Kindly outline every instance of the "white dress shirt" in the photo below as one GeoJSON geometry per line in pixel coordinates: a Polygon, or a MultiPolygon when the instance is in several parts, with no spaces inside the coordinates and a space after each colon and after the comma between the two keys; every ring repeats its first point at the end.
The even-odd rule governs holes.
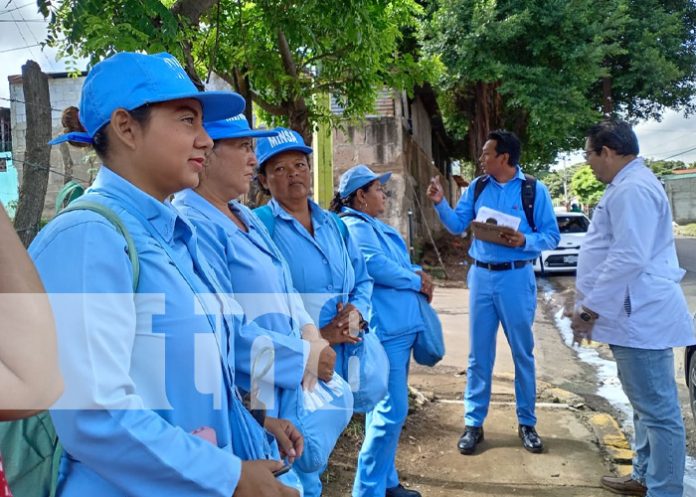
{"type": "Polygon", "coordinates": [[[578,305],[582,305],[599,314],[592,333],[594,340],[616,345],[646,349],[662,349],[696,343],[693,322],[679,284],[685,273],[678,264],[672,228],[672,215],[664,188],[641,158],[636,158],[621,169],[607,188],[595,210],[590,227],[581,247],[577,269],[578,305]]]}

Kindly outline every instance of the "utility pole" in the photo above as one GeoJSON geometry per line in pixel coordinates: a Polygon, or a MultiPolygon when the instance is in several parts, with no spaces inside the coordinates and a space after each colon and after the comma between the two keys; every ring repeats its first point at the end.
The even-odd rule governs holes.
{"type": "MultiPolygon", "coordinates": [[[[333,190],[334,186],[333,181],[333,151],[332,128],[329,123],[320,123],[315,134],[315,143],[313,156],[314,166],[314,200],[324,208],[328,208],[334,195],[333,190]]],[[[321,93],[315,97],[319,105],[330,112],[330,97],[329,93],[321,93]]]]}
{"type": "Polygon", "coordinates": [[[50,148],[47,142],[51,139],[52,129],[52,118],[47,76],[41,70],[40,66],[36,62],[29,60],[22,67],[22,77],[25,106],[26,122],[26,132],[24,161],[22,165],[22,179],[17,210],[14,222],[14,227],[26,248],[38,233],[48,185],[50,156],[50,148]]]}

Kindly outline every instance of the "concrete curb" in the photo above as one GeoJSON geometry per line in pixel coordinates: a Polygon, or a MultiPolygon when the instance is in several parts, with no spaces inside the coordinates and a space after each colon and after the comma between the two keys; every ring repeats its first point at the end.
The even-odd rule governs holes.
{"type": "Polygon", "coordinates": [[[598,440],[600,446],[607,455],[613,464],[618,475],[622,476],[631,474],[632,470],[632,464],[633,452],[628,441],[616,419],[612,415],[605,413],[596,413],[589,417],[588,420],[598,440]]]}
{"type": "MultiPolygon", "coordinates": [[[[633,453],[630,444],[618,422],[612,415],[604,412],[597,412],[587,416],[587,420],[596,436],[599,447],[608,457],[616,472],[620,476],[631,474],[633,453]]],[[[580,410],[585,404],[582,397],[566,390],[548,385],[548,388],[540,388],[542,395],[552,398],[554,402],[563,403],[580,410]]]]}

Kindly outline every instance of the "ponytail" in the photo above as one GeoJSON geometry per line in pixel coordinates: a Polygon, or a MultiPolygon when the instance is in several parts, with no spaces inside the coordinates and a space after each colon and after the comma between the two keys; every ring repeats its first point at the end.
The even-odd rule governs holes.
{"type": "MultiPolygon", "coordinates": [[[[64,133],[75,132],[87,132],[79,118],[79,109],[74,106],[69,106],[62,112],[61,123],[64,129],[64,133]]],[[[92,147],[100,158],[105,158],[108,150],[108,136],[106,131],[108,124],[106,124],[97,131],[92,138],[92,147]]],[[[143,126],[147,124],[151,110],[150,104],[145,104],[137,108],[129,111],[129,113],[137,122],[143,126]]],[[[91,145],[87,143],[69,141],[70,145],[83,148],[91,145]]]]}
{"type": "MultiPolygon", "coordinates": [[[[61,117],[61,124],[63,127],[63,133],[78,132],[87,132],[79,119],[79,109],[74,106],[69,106],[63,110],[61,117]]],[[[76,147],[82,148],[90,146],[90,144],[81,142],[69,141],[69,144],[76,147]]]]}
{"type": "Polygon", "coordinates": [[[329,210],[336,213],[340,213],[341,210],[344,204],[339,193],[337,191],[335,195],[333,198],[330,203],[329,210]]]}

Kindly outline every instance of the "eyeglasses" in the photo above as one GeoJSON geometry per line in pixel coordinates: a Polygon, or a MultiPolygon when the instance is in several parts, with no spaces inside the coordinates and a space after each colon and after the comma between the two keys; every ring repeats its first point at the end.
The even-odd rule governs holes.
{"type": "Polygon", "coordinates": [[[597,153],[596,152],[595,150],[585,150],[583,154],[584,159],[587,161],[593,153],[597,153]]]}

